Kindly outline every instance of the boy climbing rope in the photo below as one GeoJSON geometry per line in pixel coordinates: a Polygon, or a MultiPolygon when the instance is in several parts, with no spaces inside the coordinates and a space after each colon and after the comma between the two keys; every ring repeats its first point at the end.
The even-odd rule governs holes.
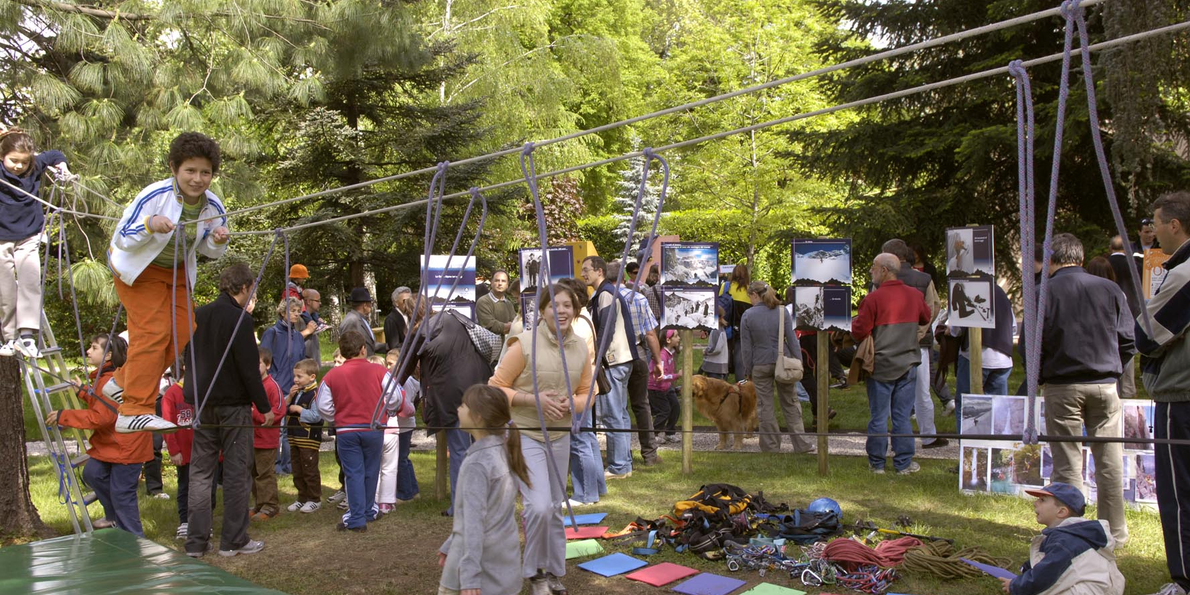
{"type": "Polygon", "coordinates": [[[224,205],[208,188],[220,165],[220,148],[214,140],[200,133],[188,132],[175,137],[170,146],[168,161],[173,176],[146,187],[123,212],[110,244],[109,263],[114,272],[117,293],[127,313],[129,344],[127,362],[104,387],[104,394],[121,403],[116,432],[173,431],[178,427],[154,414],[158,381],[165,369],[175,361],[188,342],[193,326],[193,308],[186,282],[192,288],[196,278],[196,252],[217,259],[226,252],[229,235],[224,205]],[[182,242],[175,247],[174,233],[180,223],[209,217],[215,218],[184,225],[186,254],[181,253],[182,242]]]}
{"type": "Polygon", "coordinates": [[[45,222],[42,204],[33,198],[38,195],[43,173],[52,168],[63,179],[72,177],[62,152],[54,150],[37,153],[35,144],[30,136],[18,127],[0,133],[0,158],[3,162],[0,175],[5,183],[0,185],[0,292],[0,319],[3,333],[0,356],[13,356],[18,350],[27,357],[35,358],[40,356],[35,335],[40,329],[42,289],[38,246],[45,222]]]}

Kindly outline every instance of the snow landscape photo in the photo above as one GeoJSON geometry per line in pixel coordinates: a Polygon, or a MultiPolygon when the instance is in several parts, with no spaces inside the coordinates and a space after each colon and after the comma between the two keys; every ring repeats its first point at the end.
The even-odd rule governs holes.
{"type": "Polygon", "coordinates": [[[795,292],[795,328],[806,330],[821,330],[825,328],[825,309],[823,287],[796,287],[795,292]]]}
{"type": "Polygon", "coordinates": [[[852,281],[851,258],[851,239],[819,239],[815,240],[792,240],[792,278],[794,283],[798,285],[831,284],[849,285],[852,281]]]}
{"type": "Polygon", "coordinates": [[[717,243],[667,242],[662,244],[661,283],[665,285],[678,285],[716,287],[719,269],[717,243]]]}
{"type": "Polygon", "coordinates": [[[662,328],[671,328],[712,330],[718,327],[715,312],[715,289],[666,287],[662,286],[663,304],[662,328]]]}
{"type": "Polygon", "coordinates": [[[442,304],[448,301],[448,295],[450,303],[473,303],[476,295],[476,260],[474,256],[467,258],[459,254],[451,258],[447,255],[432,255],[427,258],[423,255],[422,262],[425,269],[427,284],[430,294],[431,304],[442,304]]]}

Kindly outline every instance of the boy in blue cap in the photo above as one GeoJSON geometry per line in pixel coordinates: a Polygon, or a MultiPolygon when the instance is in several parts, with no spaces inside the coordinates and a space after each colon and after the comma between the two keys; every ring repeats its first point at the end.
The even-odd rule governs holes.
{"type": "Polygon", "coordinates": [[[1080,490],[1066,483],[1052,483],[1039,490],[1026,490],[1027,494],[1037,497],[1034,506],[1037,522],[1047,526],[1032,542],[1029,561],[1023,565],[1021,575],[1013,579],[1002,579],[1004,592],[1013,595],[1123,595],[1125,580],[1117,568],[1113,550],[1115,543],[1106,521],[1084,520],[1085,500],[1080,490]]]}

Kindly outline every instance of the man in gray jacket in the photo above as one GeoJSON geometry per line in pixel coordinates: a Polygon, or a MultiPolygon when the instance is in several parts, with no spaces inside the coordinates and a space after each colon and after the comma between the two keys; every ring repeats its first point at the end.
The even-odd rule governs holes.
{"type": "Polygon", "coordinates": [[[374,308],[374,302],[366,287],[357,287],[351,291],[349,299],[352,309],[344,317],[338,329],[340,337],[349,330],[354,330],[361,333],[366,339],[365,344],[367,355],[371,356],[378,352],[383,353],[387,351],[387,346],[383,343],[378,343],[370,325],[368,319],[374,308]]]}
{"type": "MultiPolygon", "coordinates": [[[[1150,318],[1151,333],[1139,318],[1135,325],[1138,350],[1145,355],[1142,379],[1149,394],[1155,402],[1154,436],[1158,439],[1190,439],[1190,340],[1186,337],[1190,324],[1190,217],[1190,192],[1180,191],[1161,196],[1154,204],[1153,220],[1158,242],[1174,253],[1163,265],[1168,272],[1161,286],[1146,306],[1150,318]]],[[[1163,532],[1168,566],[1172,581],[1153,595],[1185,595],[1190,589],[1190,497],[1190,447],[1184,445],[1156,444],[1154,448],[1156,493],[1163,532]]]]}

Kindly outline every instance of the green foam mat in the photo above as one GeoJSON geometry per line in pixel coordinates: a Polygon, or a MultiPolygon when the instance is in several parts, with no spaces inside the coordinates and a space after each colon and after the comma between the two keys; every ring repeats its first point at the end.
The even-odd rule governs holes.
{"type": "Polygon", "coordinates": [[[69,536],[0,548],[0,593],[74,595],[154,593],[220,595],[285,595],[279,591],[260,587],[182,553],[118,529],[96,530],[91,537],[69,536]]]}

